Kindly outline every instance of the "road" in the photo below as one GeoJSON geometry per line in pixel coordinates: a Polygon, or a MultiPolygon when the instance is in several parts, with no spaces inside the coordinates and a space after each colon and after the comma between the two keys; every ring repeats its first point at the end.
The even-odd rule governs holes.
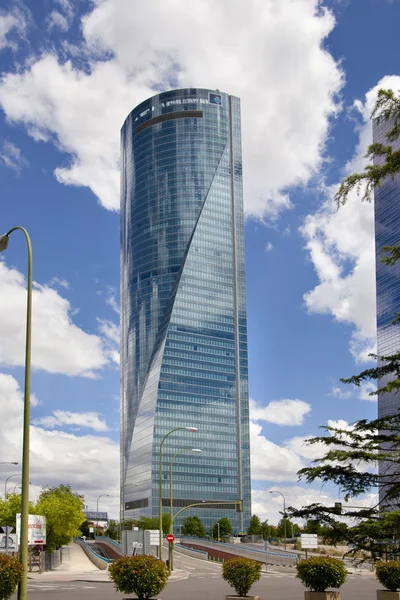
{"type": "MultiPolygon", "coordinates": [[[[128,595],[115,592],[115,587],[111,583],[88,582],[61,582],[53,583],[49,581],[45,583],[29,583],[28,590],[28,597],[33,600],[49,600],[55,598],[59,600],[72,600],[77,597],[81,600],[121,600],[128,595]]],[[[202,572],[197,571],[184,580],[170,582],[167,586],[158,596],[163,600],[199,600],[210,599],[223,600],[225,595],[234,592],[215,570],[211,575],[207,569],[202,572]]],[[[263,574],[261,580],[253,586],[251,593],[258,594],[262,600],[304,600],[304,586],[295,578],[294,573],[281,572],[273,570],[274,572],[263,574]]],[[[372,578],[365,578],[354,575],[341,589],[343,600],[375,600],[379,584],[372,578]]]]}

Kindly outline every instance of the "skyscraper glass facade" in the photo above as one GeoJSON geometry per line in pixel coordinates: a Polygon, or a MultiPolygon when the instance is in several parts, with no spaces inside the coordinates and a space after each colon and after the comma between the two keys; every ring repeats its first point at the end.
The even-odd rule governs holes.
{"type": "Polygon", "coordinates": [[[184,510],[182,518],[197,513],[208,528],[223,516],[229,517],[236,532],[247,526],[250,516],[250,461],[247,350],[240,111],[239,99],[217,91],[201,89],[183,89],[162,93],[143,102],[130,113],[122,127],[121,168],[121,502],[125,518],[159,515],[159,449],[161,440],[172,429],[190,426],[199,428],[197,433],[180,430],[169,436],[163,446],[162,476],[163,480],[162,498],[165,512],[169,504],[169,464],[176,451],[188,449],[176,457],[173,469],[173,494],[175,511],[191,503],[243,500],[243,513],[218,506],[184,510]],[[201,448],[202,454],[190,453],[191,448],[201,448]]]}
{"type": "MultiPolygon", "coordinates": [[[[384,265],[381,261],[381,254],[383,246],[399,244],[400,240],[400,215],[399,211],[400,193],[400,177],[398,176],[393,179],[388,178],[374,190],[375,212],[376,275],[377,321],[377,350],[378,356],[387,356],[398,352],[400,348],[400,323],[393,323],[396,316],[400,311],[400,262],[392,266],[384,265]]],[[[396,413],[400,408],[400,395],[388,393],[378,396],[378,416],[382,417],[396,413]]],[[[375,119],[373,123],[373,142],[389,145],[386,135],[393,125],[389,122],[375,119]]],[[[379,466],[380,474],[388,473],[394,470],[388,462],[379,466]]],[[[396,148],[400,149],[400,142],[389,143],[396,148]]],[[[386,384],[389,378],[379,381],[380,387],[386,384]]],[[[381,489],[381,501],[384,496],[384,489],[381,489]]]]}

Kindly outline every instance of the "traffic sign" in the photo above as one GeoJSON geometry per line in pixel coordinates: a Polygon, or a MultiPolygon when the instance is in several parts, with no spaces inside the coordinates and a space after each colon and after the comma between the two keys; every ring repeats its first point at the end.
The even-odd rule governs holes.
{"type": "Polygon", "coordinates": [[[170,543],[172,543],[174,540],[175,539],[173,534],[169,534],[166,536],[166,540],[170,543]]]}

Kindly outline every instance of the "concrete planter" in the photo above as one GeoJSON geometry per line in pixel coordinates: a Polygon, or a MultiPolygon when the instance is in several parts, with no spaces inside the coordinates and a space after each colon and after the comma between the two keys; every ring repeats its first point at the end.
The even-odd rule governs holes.
{"type": "Polygon", "coordinates": [[[225,598],[225,600],[260,600],[260,597],[256,595],[241,596],[235,595],[226,595],[225,598]]]}
{"type": "Polygon", "coordinates": [[[377,590],[377,600],[400,600],[400,592],[398,591],[392,592],[394,591],[384,590],[377,590]]]}
{"type": "Polygon", "coordinates": [[[305,591],[305,600],[340,600],[340,592],[336,591],[314,592],[316,591],[305,591]]]}

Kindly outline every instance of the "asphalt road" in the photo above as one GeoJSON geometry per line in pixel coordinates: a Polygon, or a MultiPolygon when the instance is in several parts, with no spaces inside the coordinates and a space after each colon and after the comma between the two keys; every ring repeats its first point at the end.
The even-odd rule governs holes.
{"type": "MultiPolygon", "coordinates": [[[[49,581],[45,582],[29,582],[28,589],[28,598],[35,600],[73,600],[78,597],[82,600],[117,600],[134,596],[117,593],[112,583],[88,582],[54,582],[49,581]]],[[[167,586],[159,595],[160,600],[214,600],[224,600],[225,594],[234,593],[227,583],[223,581],[218,570],[205,569],[201,571],[198,569],[189,575],[188,579],[170,582],[167,586]]],[[[262,574],[261,580],[253,586],[251,592],[260,596],[261,600],[304,600],[304,588],[293,572],[282,571],[273,570],[262,574]]],[[[381,586],[374,578],[353,575],[341,589],[342,600],[376,600],[376,590],[381,586]]]]}

